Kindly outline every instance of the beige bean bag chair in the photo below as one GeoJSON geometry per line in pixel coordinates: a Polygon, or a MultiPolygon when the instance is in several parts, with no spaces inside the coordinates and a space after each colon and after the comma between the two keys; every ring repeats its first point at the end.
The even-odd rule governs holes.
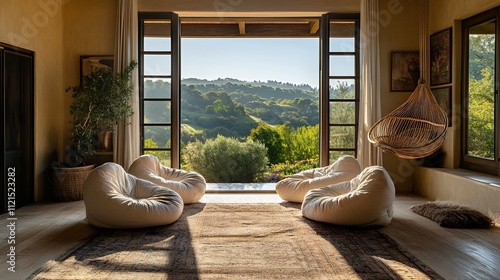
{"type": "Polygon", "coordinates": [[[124,169],[116,163],[108,162],[94,169],[88,176],[84,184],[83,197],[86,209],[87,220],[91,224],[98,227],[113,228],[135,228],[165,225],[175,222],[180,216],[184,207],[182,199],[177,193],[172,190],[168,189],[126,173],[124,169]]]}
{"type": "Polygon", "coordinates": [[[205,193],[206,187],[206,182],[203,176],[195,172],[188,172],[183,170],[171,168],[161,165],[157,157],[150,155],[142,155],[133,162],[128,171],[131,174],[139,178],[150,181],[160,186],[166,187],[175,191],[182,197],[184,203],[187,204],[198,202],[205,193]]]}
{"type": "Polygon", "coordinates": [[[332,165],[324,167],[307,170],[298,173],[277,182],[276,187],[276,191],[282,199],[292,202],[302,202],[306,193],[310,190],[350,180],[356,176],[362,171],[359,162],[353,156],[343,155],[336,160],[332,165]]]}
{"type": "Polygon", "coordinates": [[[303,216],[312,220],[340,225],[353,226],[384,226],[391,222],[393,214],[393,204],[395,197],[395,188],[392,180],[384,168],[380,166],[373,166],[364,169],[358,176],[349,181],[309,191],[306,195],[302,207],[302,212],[303,216]]]}

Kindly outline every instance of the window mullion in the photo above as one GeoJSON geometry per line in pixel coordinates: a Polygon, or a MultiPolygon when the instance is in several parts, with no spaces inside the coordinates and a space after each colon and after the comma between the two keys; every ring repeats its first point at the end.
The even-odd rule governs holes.
{"type": "Polygon", "coordinates": [[[180,168],[180,144],[179,104],[180,96],[180,26],[178,17],[175,13],[161,12],[139,12],[139,30],[140,76],[139,87],[140,97],[141,153],[148,153],[158,156],[162,164],[177,168],[180,168]]]}

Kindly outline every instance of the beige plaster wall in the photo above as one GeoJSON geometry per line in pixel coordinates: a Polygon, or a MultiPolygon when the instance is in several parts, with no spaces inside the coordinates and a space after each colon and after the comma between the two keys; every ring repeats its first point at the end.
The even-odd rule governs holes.
{"type": "MultiPolygon", "coordinates": [[[[382,116],[386,115],[405,102],[412,92],[391,92],[391,52],[398,51],[419,51],[419,6],[418,1],[404,0],[381,0],[379,3],[379,10],[380,18],[379,23],[380,31],[379,42],[380,51],[381,103],[382,116]]],[[[398,192],[412,192],[412,180],[415,166],[418,162],[402,159],[387,153],[383,153],[383,164],[393,179],[398,192]]]]}
{"type": "Polygon", "coordinates": [[[498,0],[431,0],[429,9],[429,18],[430,34],[452,26],[455,20],[461,20],[500,5],[500,1],[498,0]]]}
{"type": "MultiPolygon", "coordinates": [[[[65,89],[69,86],[80,84],[80,56],[85,55],[113,55],[114,51],[115,29],[116,16],[117,14],[117,0],[72,0],[64,5],[63,14],[63,37],[64,39],[62,52],[64,58],[62,82],[65,89]]],[[[71,118],[68,109],[72,101],[71,94],[67,93],[64,97],[64,112],[66,120],[64,124],[64,137],[63,141],[65,149],[63,156],[65,156],[67,147],[69,144],[69,135],[68,130],[70,127],[68,123],[71,118]]]]}
{"type": "MultiPolygon", "coordinates": [[[[35,143],[34,154],[34,197],[36,201],[45,199],[50,193],[45,183],[45,171],[52,161],[57,160],[62,142],[65,105],[63,101],[64,90],[61,82],[63,61],[62,50],[62,14],[61,1],[51,0],[44,1],[30,0],[4,0],[1,5],[0,14],[0,41],[12,45],[30,50],[35,52],[34,125],[34,137],[35,143]]],[[[32,174],[19,174],[19,176],[32,176],[32,174]]]]}
{"type": "Polygon", "coordinates": [[[116,13],[116,0],[47,0],[43,1],[35,0],[3,0],[0,12],[0,41],[12,45],[34,51],[35,55],[35,86],[34,107],[35,115],[35,149],[34,184],[35,202],[50,198],[50,185],[46,180],[45,171],[53,161],[63,161],[69,141],[68,126],[71,95],[65,92],[66,87],[79,83],[79,63],[80,55],[90,55],[113,54],[114,36],[116,13]]]}
{"type": "MultiPolygon", "coordinates": [[[[480,13],[500,5],[500,1],[496,0],[431,0],[429,10],[429,28],[430,34],[452,27],[452,83],[447,86],[452,86],[452,127],[449,128],[444,148],[446,155],[444,167],[449,168],[458,168],[460,159],[460,146],[461,88],[461,20],[480,13]]],[[[478,177],[475,173],[459,169],[449,170],[418,168],[414,178],[414,192],[425,196],[430,199],[445,200],[450,200],[469,205],[486,213],[491,213],[495,216],[499,216],[498,200],[500,196],[500,187],[477,181],[469,178],[478,177]],[[461,174],[456,175],[457,171],[461,174]]],[[[485,176],[490,181],[498,180],[498,177],[490,176],[485,176]]]]}
{"type": "MultiPolygon", "coordinates": [[[[461,109],[460,100],[461,92],[460,88],[461,54],[461,36],[460,21],[466,18],[499,5],[500,1],[496,0],[460,0],[455,1],[445,0],[431,0],[429,4],[429,35],[453,26],[452,37],[453,41],[452,52],[452,83],[448,85],[452,87],[452,125],[448,130],[446,139],[443,149],[446,154],[443,167],[452,168],[458,168],[460,156],[460,123],[461,109]]],[[[381,82],[382,116],[388,114],[407,99],[411,93],[390,92],[390,51],[402,51],[419,50],[419,1],[401,0],[384,0],[379,2],[379,8],[382,14],[388,14],[384,11],[392,4],[399,2],[402,8],[400,13],[391,16],[385,25],[381,24],[380,36],[381,82]]],[[[417,166],[422,165],[420,160],[405,160],[384,152],[384,165],[393,178],[398,192],[410,192],[415,191],[414,180],[414,173],[417,166]]]]}

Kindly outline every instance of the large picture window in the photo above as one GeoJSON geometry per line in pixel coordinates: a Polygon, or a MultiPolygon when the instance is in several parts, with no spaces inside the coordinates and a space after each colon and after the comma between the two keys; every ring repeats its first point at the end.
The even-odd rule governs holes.
{"type": "Polygon", "coordinates": [[[462,167],[491,174],[500,175],[500,166],[499,162],[500,154],[499,132],[500,128],[500,107],[498,97],[498,84],[500,80],[499,69],[499,44],[498,40],[500,7],[483,13],[464,20],[462,25],[463,51],[463,60],[462,85],[464,112],[462,126],[462,167]]]}
{"type": "Polygon", "coordinates": [[[326,14],[321,18],[274,18],[221,21],[214,19],[203,19],[179,18],[175,13],[139,13],[139,48],[141,136],[141,153],[156,155],[164,165],[177,168],[184,164],[189,168],[183,148],[196,141],[205,142],[220,135],[245,140],[258,126],[274,130],[282,141],[281,148],[294,149],[285,153],[294,155],[293,159],[284,158],[270,159],[270,164],[293,162],[311,162],[323,166],[331,164],[341,155],[346,154],[356,156],[360,73],[359,64],[359,14],[326,14]],[[272,73],[269,77],[245,77],[253,74],[272,73]],[[192,51],[193,42],[198,42],[198,50],[192,51]],[[223,70],[232,69],[228,74],[219,69],[224,65],[223,70]],[[234,68],[229,62],[240,61],[234,68]],[[240,56],[230,56],[240,50],[240,56]],[[217,56],[224,49],[223,56],[217,56]]]}

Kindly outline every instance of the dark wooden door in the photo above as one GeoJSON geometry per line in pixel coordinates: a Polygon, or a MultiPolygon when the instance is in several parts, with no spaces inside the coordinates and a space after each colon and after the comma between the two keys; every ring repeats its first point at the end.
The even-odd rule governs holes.
{"type": "Polygon", "coordinates": [[[18,49],[13,47],[0,45],[0,61],[1,67],[0,74],[0,85],[2,108],[2,142],[4,158],[2,164],[4,188],[2,192],[3,212],[17,208],[27,204],[33,201],[34,186],[33,173],[33,126],[34,60],[34,56],[33,52],[18,49]]]}

